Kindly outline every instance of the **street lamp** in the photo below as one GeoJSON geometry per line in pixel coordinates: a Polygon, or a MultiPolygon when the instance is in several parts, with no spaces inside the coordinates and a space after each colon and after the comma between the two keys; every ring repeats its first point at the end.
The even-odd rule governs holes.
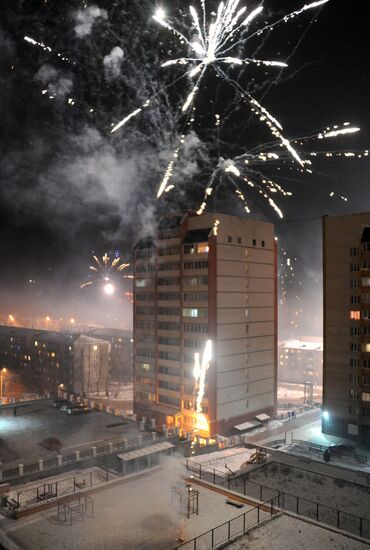
{"type": "Polygon", "coordinates": [[[2,400],[3,396],[3,376],[7,371],[8,370],[4,367],[0,372],[0,400],[2,400]]]}

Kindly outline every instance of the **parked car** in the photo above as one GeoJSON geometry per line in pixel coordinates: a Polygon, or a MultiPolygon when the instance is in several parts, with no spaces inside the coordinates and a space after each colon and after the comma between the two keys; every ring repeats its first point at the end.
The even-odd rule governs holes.
{"type": "Polygon", "coordinates": [[[59,398],[54,401],[54,407],[57,408],[61,408],[62,406],[71,404],[71,401],[67,399],[61,398],[59,398]]]}
{"type": "Polygon", "coordinates": [[[63,405],[62,404],[61,411],[66,412],[70,413],[71,415],[70,411],[81,408],[84,406],[82,403],[74,403],[70,402],[70,403],[63,405]]]}
{"type": "Polygon", "coordinates": [[[342,444],[335,444],[330,446],[329,446],[328,450],[332,456],[338,456],[336,457],[345,456],[353,456],[353,454],[355,450],[355,448],[351,446],[342,444]]]}
{"type": "Polygon", "coordinates": [[[70,414],[85,414],[91,412],[91,408],[85,406],[81,406],[83,407],[68,409],[67,413],[68,412],[70,414]]]}

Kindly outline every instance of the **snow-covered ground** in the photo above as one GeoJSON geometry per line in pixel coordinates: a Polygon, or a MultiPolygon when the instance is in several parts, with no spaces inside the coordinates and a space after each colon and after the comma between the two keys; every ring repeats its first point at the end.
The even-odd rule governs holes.
{"type": "MultiPolygon", "coordinates": [[[[341,479],[337,477],[330,477],[326,475],[310,471],[310,464],[300,463],[296,466],[292,466],[276,462],[275,461],[250,472],[248,476],[248,480],[296,496],[312,501],[362,517],[370,519],[370,487],[341,479]]],[[[291,499],[293,504],[296,499],[291,499]]]]}
{"type": "Polygon", "coordinates": [[[324,550],[368,550],[370,546],[366,543],[357,541],[342,534],[331,531],[317,525],[305,522],[301,520],[283,515],[253,530],[244,537],[232,544],[228,546],[228,550],[297,550],[311,550],[315,547],[324,550]]]}

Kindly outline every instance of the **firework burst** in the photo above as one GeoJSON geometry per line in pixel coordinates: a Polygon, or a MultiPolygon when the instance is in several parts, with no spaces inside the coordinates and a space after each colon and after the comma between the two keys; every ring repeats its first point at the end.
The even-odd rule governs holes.
{"type": "Polygon", "coordinates": [[[133,278],[129,275],[121,274],[131,265],[127,263],[122,263],[120,256],[116,255],[112,260],[106,252],[101,259],[94,255],[93,258],[94,264],[90,266],[91,279],[81,284],[81,288],[100,283],[103,284],[104,291],[107,295],[111,295],[115,292],[114,281],[120,278],[133,278]]]}
{"type": "MultiPolygon", "coordinates": [[[[204,198],[197,212],[200,216],[206,208],[208,199],[212,196],[216,185],[222,177],[231,184],[237,198],[243,203],[245,210],[249,215],[250,211],[249,197],[256,194],[266,202],[275,212],[279,218],[284,218],[283,211],[277,203],[276,196],[290,197],[294,194],[277,181],[284,176],[280,173],[284,169],[295,170],[299,174],[305,173],[309,178],[313,173],[314,163],[321,159],[329,160],[333,158],[350,159],[360,159],[369,157],[369,150],[356,151],[340,150],[309,150],[308,145],[317,142],[357,133],[361,129],[346,122],[342,125],[334,125],[312,135],[296,137],[290,141],[294,144],[302,147],[301,162],[299,166],[292,159],[289,153],[279,141],[259,145],[232,159],[219,158],[218,164],[213,172],[204,194],[204,198]],[[268,175],[273,170],[274,176],[268,175]]],[[[344,202],[349,201],[345,195],[337,195],[333,190],[327,192],[331,198],[337,197],[344,202]]]]}
{"type": "MultiPolygon", "coordinates": [[[[190,91],[181,107],[183,113],[189,112],[202,88],[202,83],[208,70],[211,66],[221,78],[231,84],[248,106],[251,111],[268,127],[272,134],[289,153],[296,162],[303,167],[303,162],[297,151],[284,134],[282,125],[274,115],[253,96],[225,73],[222,67],[233,66],[244,66],[250,64],[259,66],[285,68],[287,64],[278,60],[268,60],[251,57],[241,57],[234,53],[240,46],[253,37],[263,35],[277,26],[290,21],[305,11],[320,7],[330,0],[321,0],[306,4],[300,9],[294,11],[271,24],[264,25],[251,33],[250,26],[263,12],[263,5],[259,6],[248,13],[247,6],[241,6],[240,0],[229,0],[219,3],[215,18],[209,23],[205,0],[200,0],[202,17],[192,5],[189,9],[192,25],[190,34],[195,32],[195,38],[189,38],[168,21],[165,11],[159,7],[154,16],[154,20],[169,31],[187,48],[189,56],[166,60],[161,67],[167,67],[178,65],[186,67],[185,75],[191,79],[195,79],[190,91]]],[[[166,171],[157,193],[158,198],[175,187],[170,182],[173,175],[175,163],[181,153],[181,143],[185,142],[182,135],[180,143],[176,149],[166,171]]],[[[128,115],[111,129],[111,133],[115,132],[150,105],[151,100],[149,98],[143,105],[128,115]]]]}

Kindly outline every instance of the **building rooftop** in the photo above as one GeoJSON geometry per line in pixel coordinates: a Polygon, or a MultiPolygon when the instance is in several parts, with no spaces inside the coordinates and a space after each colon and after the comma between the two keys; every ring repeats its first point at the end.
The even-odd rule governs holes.
{"type": "Polygon", "coordinates": [[[287,340],[289,341],[281,342],[278,347],[283,347],[289,349],[299,350],[318,351],[323,351],[323,342],[299,340],[287,340]]]}

